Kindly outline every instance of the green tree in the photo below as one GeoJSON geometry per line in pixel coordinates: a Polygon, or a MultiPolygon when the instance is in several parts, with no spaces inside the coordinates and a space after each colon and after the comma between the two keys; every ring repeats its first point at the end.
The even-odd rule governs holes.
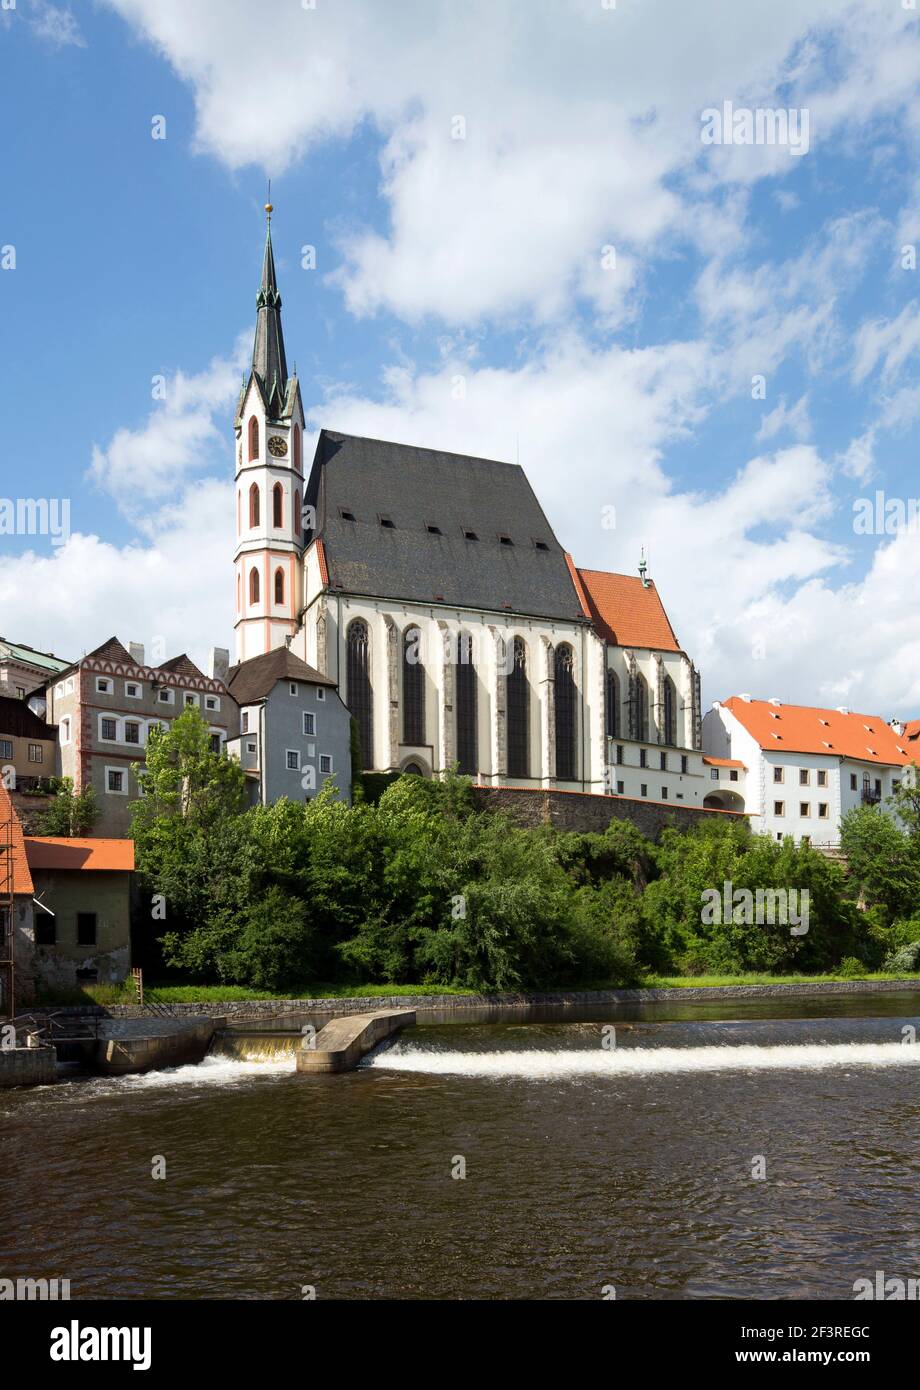
{"type": "Polygon", "coordinates": [[[48,806],[39,819],[39,834],[44,836],[77,837],[91,834],[100,813],[94,788],[90,783],[79,793],[74,792],[72,778],[62,778],[58,783],[48,806]]]}

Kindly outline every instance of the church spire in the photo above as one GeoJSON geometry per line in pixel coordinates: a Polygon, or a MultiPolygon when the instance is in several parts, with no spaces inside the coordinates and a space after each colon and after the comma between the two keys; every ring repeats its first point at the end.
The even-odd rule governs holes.
{"type": "Polygon", "coordinates": [[[257,318],[253,353],[252,368],[259,380],[269,413],[277,416],[281,414],[285,401],[288,378],[280,311],[282,301],[277,285],[271,236],[271,223],[272,203],[266,203],[267,226],[261,283],[257,297],[257,318]]]}

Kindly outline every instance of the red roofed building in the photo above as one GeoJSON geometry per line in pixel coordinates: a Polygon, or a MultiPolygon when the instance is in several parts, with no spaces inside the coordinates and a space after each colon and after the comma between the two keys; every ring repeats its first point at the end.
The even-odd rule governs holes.
{"type": "Polygon", "coordinates": [[[920,748],[910,742],[909,726],[840,707],[833,709],[783,704],[779,699],[757,700],[746,694],[715,703],[703,720],[703,741],[712,785],[705,804],[715,808],[741,810],[758,817],[756,828],[778,839],[790,836],[798,841],[837,845],[841,817],[852,807],[882,805],[899,785],[906,765],[920,758],[920,748]],[[745,769],[731,780],[728,759],[737,761],[745,769]]]}

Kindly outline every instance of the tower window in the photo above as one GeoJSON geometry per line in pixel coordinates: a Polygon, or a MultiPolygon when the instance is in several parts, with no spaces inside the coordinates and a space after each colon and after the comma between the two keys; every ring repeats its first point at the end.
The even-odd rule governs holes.
{"type": "Polygon", "coordinates": [[[260,522],[260,497],[258,484],[254,483],[250,486],[249,497],[249,522],[250,528],[255,528],[259,526],[260,522]]]}
{"type": "Polygon", "coordinates": [[[300,426],[295,424],[293,431],[293,459],[295,470],[302,473],[302,442],[300,426]]]}
{"type": "Polygon", "coordinates": [[[251,604],[257,604],[260,599],[260,587],[259,574],[257,568],[253,567],[250,571],[249,582],[249,596],[251,604]]]}
{"type": "Polygon", "coordinates": [[[249,461],[258,458],[259,452],[259,428],[258,421],[256,416],[251,416],[249,423],[249,429],[248,433],[249,441],[249,461]]]}
{"type": "Polygon", "coordinates": [[[280,482],[275,482],[273,489],[273,526],[280,529],[283,525],[283,489],[280,482]]]}
{"type": "Polygon", "coordinates": [[[283,571],[280,567],[275,571],[274,582],[274,598],[276,604],[283,604],[285,600],[284,592],[285,588],[285,579],[283,571]]]}

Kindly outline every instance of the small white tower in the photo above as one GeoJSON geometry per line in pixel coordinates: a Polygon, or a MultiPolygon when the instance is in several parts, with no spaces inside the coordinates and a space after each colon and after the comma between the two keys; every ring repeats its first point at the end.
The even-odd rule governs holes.
{"type": "Polygon", "coordinates": [[[242,388],[235,424],[236,473],[235,624],[237,662],[282,646],[297,632],[301,607],[303,534],[301,511],[303,496],[303,408],[296,374],[288,377],[281,322],[281,297],[277,287],[270,230],[272,204],[266,204],[267,228],[251,371],[242,388]]]}

